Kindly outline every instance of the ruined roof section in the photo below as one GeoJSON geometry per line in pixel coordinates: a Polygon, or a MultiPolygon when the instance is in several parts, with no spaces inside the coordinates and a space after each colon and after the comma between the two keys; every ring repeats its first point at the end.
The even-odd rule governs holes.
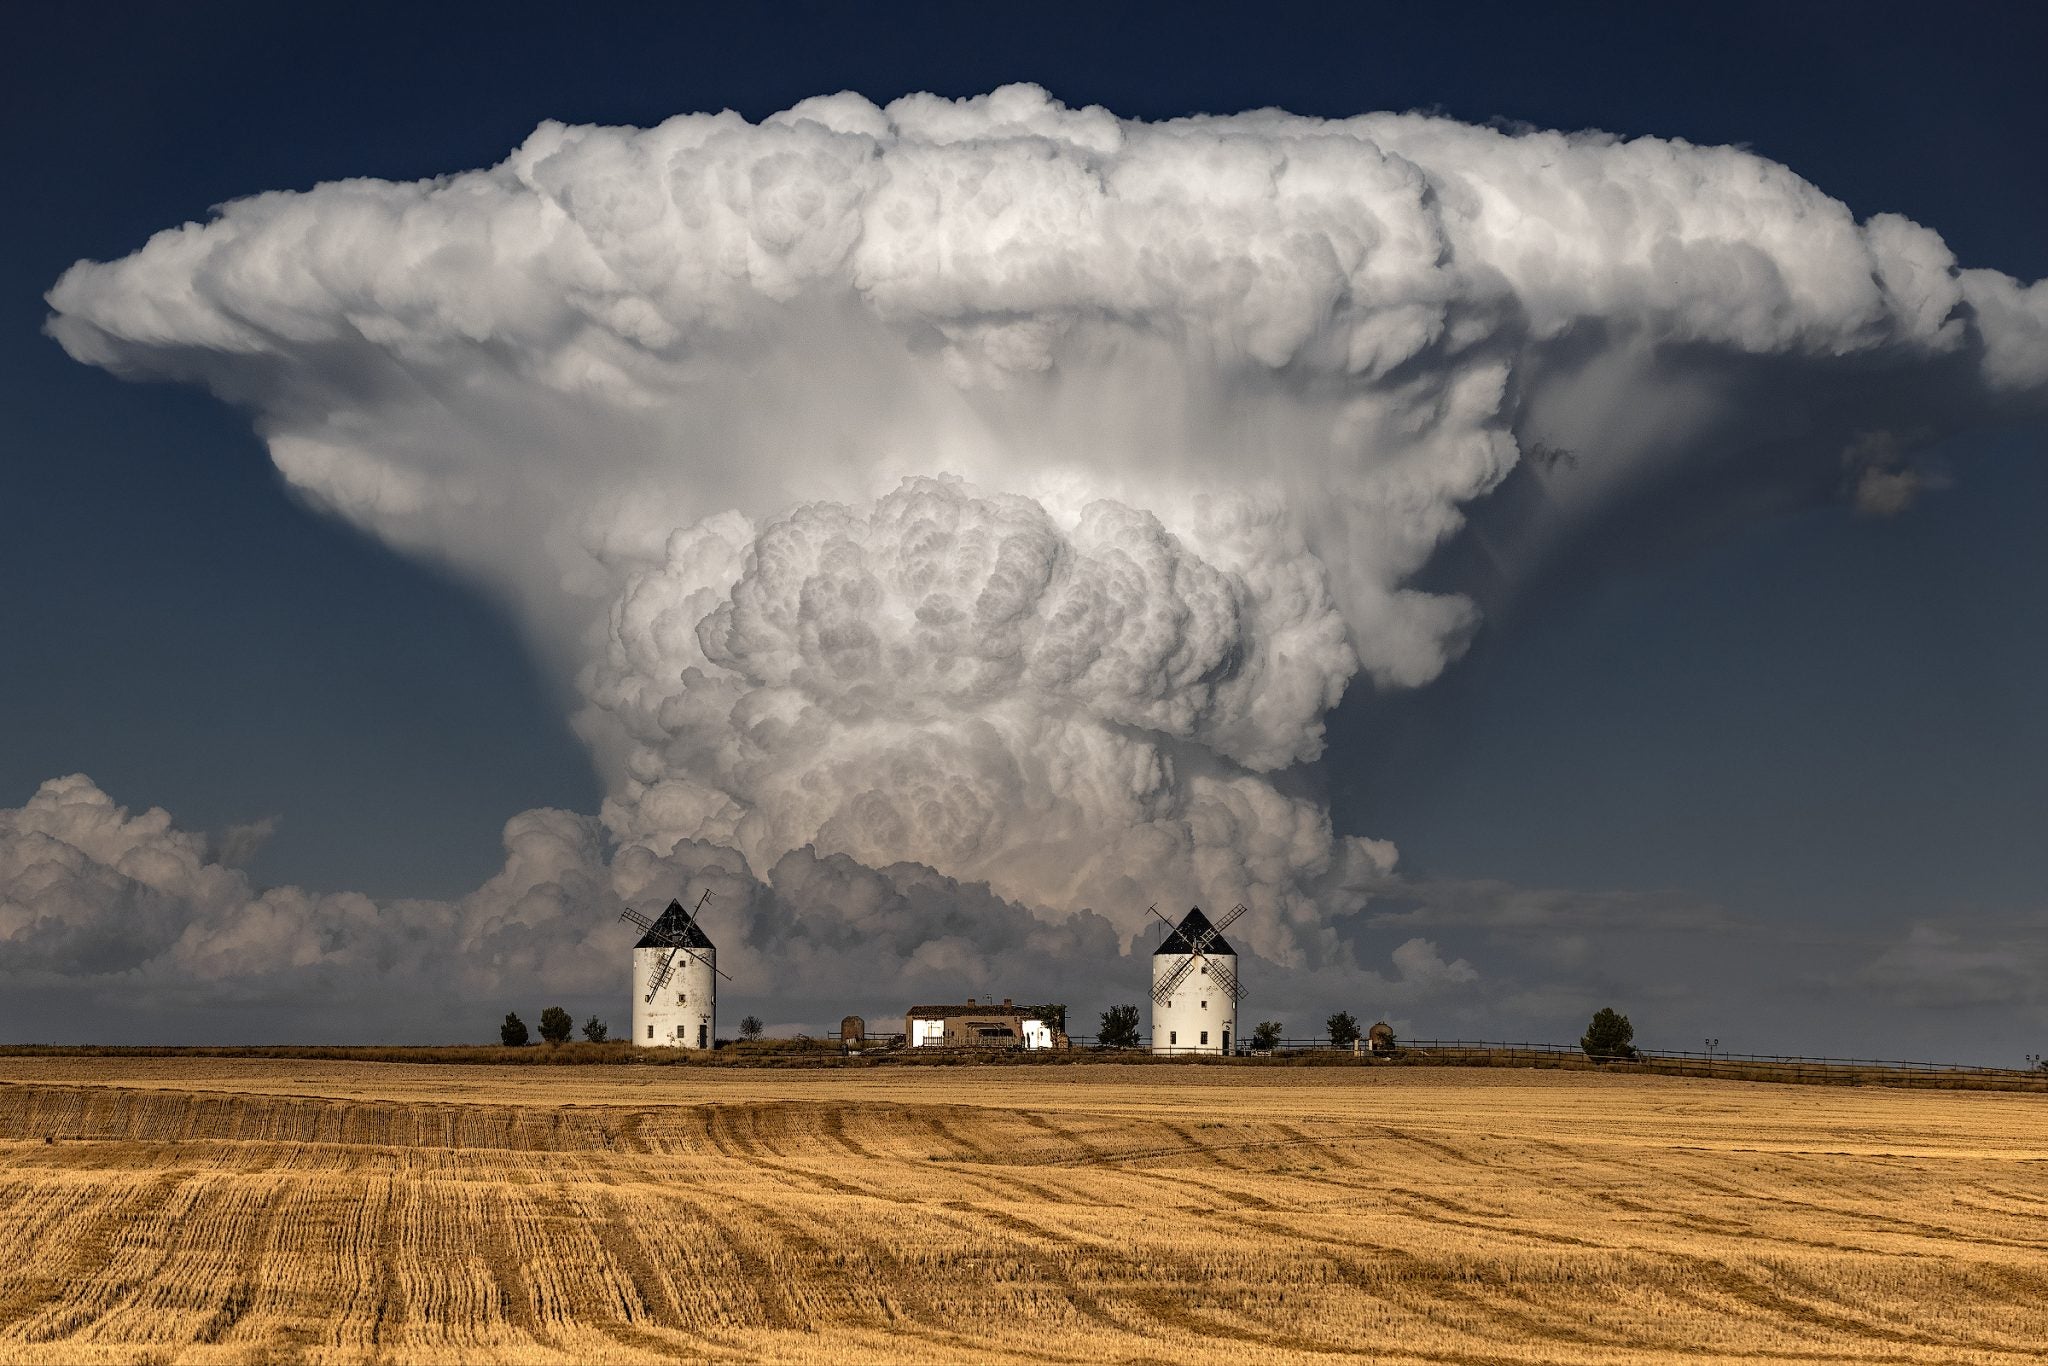
{"type": "MultiPolygon", "coordinates": [[[[1185,955],[1193,952],[1192,942],[1213,926],[1199,907],[1192,907],[1178,925],[1154,951],[1155,956],[1172,954],[1185,955]]],[[[1235,955],[1235,951],[1219,932],[1202,948],[1205,955],[1235,955]]]]}
{"type": "Polygon", "coordinates": [[[906,1014],[908,1018],[939,1019],[970,1017],[1007,1018],[1041,1018],[1038,1008],[989,1003],[983,1004],[921,1005],[912,1007],[906,1014]]]}
{"type": "Polygon", "coordinates": [[[714,947],[698,923],[689,916],[678,900],[672,900],[666,910],[654,923],[652,927],[635,945],[635,949],[664,948],[679,946],[694,949],[710,949],[714,947]]]}

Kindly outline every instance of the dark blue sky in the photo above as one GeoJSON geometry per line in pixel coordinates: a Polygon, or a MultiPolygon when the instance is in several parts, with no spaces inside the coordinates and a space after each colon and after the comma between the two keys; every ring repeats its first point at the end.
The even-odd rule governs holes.
{"type": "MultiPolygon", "coordinates": [[[[300,14],[266,4],[16,11],[0,76],[14,203],[0,260],[0,395],[7,477],[0,527],[0,805],[17,805],[46,777],[83,770],[126,804],[162,804],[193,828],[280,815],[258,877],[381,894],[451,895],[497,868],[500,823],[535,804],[595,811],[600,788],[507,618],[471,592],[294,503],[242,417],[197,391],[126,384],[70,361],[42,334],[43,292],[75,258],[112,258],[228,197],[349,176],[418,177],[495,162],[539,121],[651,123],[675,112],[729,107],[756,118],[818,92],[973,94],[1019,79],[1138,118],[1275,105],[1322,116],[1384,108],[1750,145],[1867,214],[1898,211],[1938,229],[1965,265],[2048,275],[2048,94],[2038,76],[2048,21],[2026,6],[1421,7],[891,7],[885,20],[848,6],[624,7],[597,21],[538,6],[353,5],[300,14]]],[[[1956,483],[1895,521],[1856,521],[1838,504],[1775,517],[1709,549],[1577,575],[1523,601],[1435,688],[1394,699],[1355,698],[1336,718],[1328,776],[1342,826],[1396,840],[1411,872],[1552,886],[1672,888],[1751,913],[1832,923],[1972,911],[2037,917],[2048,860],[2038,833],[2048,741],[2038,698],[2048,563],[2037,528],[2048,494],[2038,429],[1976,438],[1944,452],[1956,483]]]]}

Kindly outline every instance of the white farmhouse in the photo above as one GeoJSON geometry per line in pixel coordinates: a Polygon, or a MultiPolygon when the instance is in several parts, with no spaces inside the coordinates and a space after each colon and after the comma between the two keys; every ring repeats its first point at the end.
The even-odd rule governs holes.
{"type": "MultiPolygon", "coordinates": [[[[1155,1053],[1229,1055],[1238,1041],[1236,1009],[1240,995],[1236,953],[1198,906],[1188,912],[1153,952],[1153,997],[1150,1048],[1155,1053]]],[[[1233,911],[1226,924],[1242,911],[1233,911]]]]}
{"type": "Polygon", "coordinates": [[[635,945],[633,960],[633,1012],[632,1041],[636,1046],[711,1049],[716,1038],[715,1021],[716,950],[697,921],[675,900],[635,945]],[[672,968],[664,975],[663,965],[673,956],[672,968]]]}

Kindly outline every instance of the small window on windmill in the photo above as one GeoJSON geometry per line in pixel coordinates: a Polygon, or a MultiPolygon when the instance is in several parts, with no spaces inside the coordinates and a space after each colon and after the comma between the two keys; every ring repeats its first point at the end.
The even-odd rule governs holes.
{"type": "Polygon", "coordinates": [[[686,1001],[686,994],[679,992],[677,996],[677,1005],[683,1005],[686,1001]]]}
{"type": "Polygon", "coordinates": [[[1208,1031],[1200,1031],[1200,1043],[1205,1046],[1209,1043],[1209,1035],[1208,1031]]]}
{"type": "Polygon", "coordinates": [[[1207,964],[1203,963],[1200,968],[1200,972],[1204,975],[1207,975],[1209,971],[1207,964]]]}
{"type": "Polygon", "coordinates": [[[1201,1001],[1200,1006],[1201,1009],[1206,1010],[1207,1006],[1207,1001],[1205,999],[1201,1001]]]}
{"type": "Polygon", "coordinates": [[[1170,1031],[1169,1036],[1169,1046],[1177,1044],[1177,1031],[1170,1031]]]}

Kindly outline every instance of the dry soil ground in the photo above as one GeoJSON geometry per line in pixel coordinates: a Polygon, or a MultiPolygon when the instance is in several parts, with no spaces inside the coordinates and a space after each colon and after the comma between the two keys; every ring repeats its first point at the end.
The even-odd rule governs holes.
{"type": "Polygon", "coordinates": [[[1555,1362],[1750,1361],[2012,1362],[2048,1359],[2048,1102],[2038,1096],[1773,1086],[1563,1073],[1096,1066],[818,1071],[669,1068],[499,1068],[223,1059],[0,1058],[0,1362],[872,1360],[1555,1362]]]}

